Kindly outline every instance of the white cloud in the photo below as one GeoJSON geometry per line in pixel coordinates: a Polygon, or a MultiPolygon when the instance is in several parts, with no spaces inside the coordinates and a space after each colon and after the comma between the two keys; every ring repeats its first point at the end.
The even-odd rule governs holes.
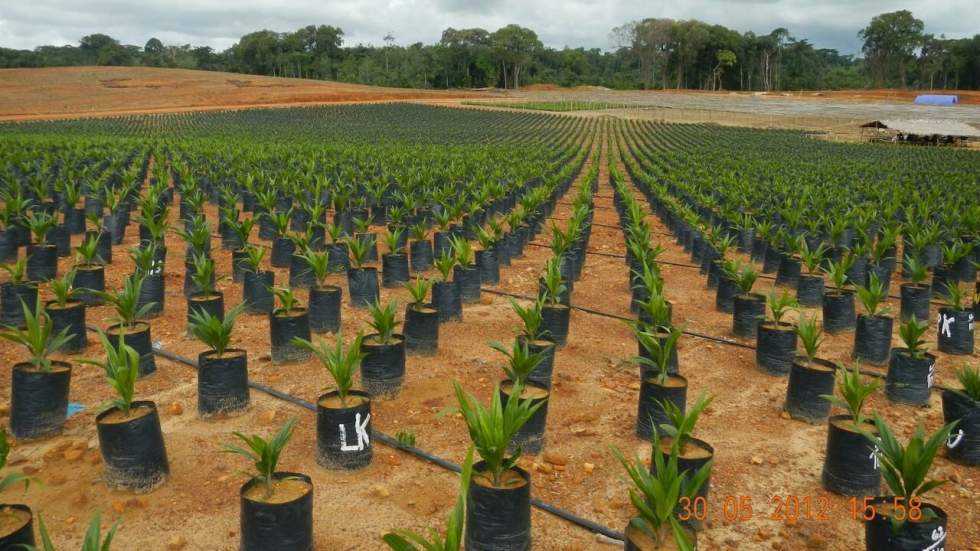
{"type": "Polygon", "coordinates": [[[101,31],[126,43],[140,45],[154,35],[167,43],[209,45],[220,50],[229,46],[245,33],[264,28],[285,32],[310,24],[330,24],[345,29],[345,44],[381,44],[383,36],[390,30],[399,44],[436,42],[445,27],[480,27],[492,30],[513,22],[534,29],[546,45],[608,49],[610,29],[627,21],[648,17],[695,18],[743,31],[766,33],[777,27],[786,27],[796,38],[806,38],[819,47],[832,47],[851,54],[860,48],[856,33],[877,13],[907,8],[925,22],[927,32],[955,37],[973,35],[980,27],[980,10],[976,9],[975,0],[921,1],[866,0],[689,0],[684,2],[661,0],[638,2],[634,0],[408,0],[351,0],[325,3],[320,0],[236,0],[143,0],[137,4],[129,0],[4,0],[0,12],[0,47],[31,48],[43,44],[74,44],[83,36],[101,31]]]}

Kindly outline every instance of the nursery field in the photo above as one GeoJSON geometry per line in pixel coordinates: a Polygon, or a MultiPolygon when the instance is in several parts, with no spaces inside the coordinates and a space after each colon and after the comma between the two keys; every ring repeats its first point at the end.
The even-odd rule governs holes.
{"type": "Polygon", "coordinates": [[[975,342],[980,252],[980,154],[973,151],[824,142],[796,132],[416,105],[403,103],[153,114],[0,124],[0,324],[10,327],[0,343],[0,420],[9,443],[0,490],[0,551],[45,527],[57,549],[78,548],[96,512],[105,531],[116,522],[113,550],[389,549],[382,537],[397,530],[441,534],[465,524],[465,549],[579,550],[662,549],[799,550],[980,549],[980,367],[975,342]],[[293,427],[277,463],[254,462],[227,448],[264,445],[235,437],[236,432],[269,440],[293,427]],[[474,460],[463,513],[459,469],[475,443],[474,460]],[[656,493],[657,480],[675,491],[656,493]]]}

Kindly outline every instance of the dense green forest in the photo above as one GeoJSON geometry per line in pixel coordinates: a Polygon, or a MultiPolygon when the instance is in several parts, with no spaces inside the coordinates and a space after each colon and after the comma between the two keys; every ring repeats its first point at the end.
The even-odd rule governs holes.
{"type": "Polygon", "coordinates": [[[343,29],[326,25],[310,25],[292,32],[258,31],[247,34],[229,49],[219,52],[205,46],[166,45],[154,37],[143,46],[125,45],[104,33],[83,37],[78,46],[40,46],[31,51],[0,48],[0,67],[40,67],[94,65],[135,65],[228,71],[252,74],[323,79],[378,85],[423,88],[497,87],[514,88],[533,83],[554,83],[566,86],[588,84],[620,89],[643,88],[681,88],[747,90],[840,89],[878,87],[909,87],[925,89],[980,89],[980,35],[955,40],[927,33],[921,21],[905,10],[877,15],[857,34],[863,41],[862,56],[844,55],[833,49],[820,48],[780,27],[765,35],[738,31],[696,20],[645,19],[618,26],[609,33],[615,46],[612,50],[545,47],[533,30],[512,24],[492,32],[482,29],[446,29],[437,44],[396,45],[394,36],[384,36],[382,46],[345,46],[343,29]]]}

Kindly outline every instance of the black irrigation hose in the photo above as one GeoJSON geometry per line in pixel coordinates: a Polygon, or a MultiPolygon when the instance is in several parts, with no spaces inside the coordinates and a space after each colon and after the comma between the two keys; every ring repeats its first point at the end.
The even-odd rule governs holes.
{"type": "MultiPolygon", "coordinates": [[[[704,334],[692,331],[684,330],[683,334],[703,339],[739,347],[754,349],[756,347],[728,339],[704,334]]],[[[573,304],[570,308],[591,314],[612,319],[624,321],[635,321],[634,318],[626,317],[585,307],[579,306],[573,304]]],[[[531,301],[536,299],[525,295],[516,294],[483,287],[481,290],[488,293],[531,301]]]]}
{"type": "MultiPolygon", "coordinates": [[[[756,346],[749,344],[688,330],[684,330],[682,333],[689,336],[746,349],[755,350],[756,346]]],[[[581,306],[572,305],[571,308],[591,314],[603,317],[625,321],[635,321],[634,318],[630,318],[581,306]]],[[[481,290],[492,294],[533,301],[533,297],[500,291],[483,287],[481,290]]],[[[885,379],[887,374],[864,368],[859,368],[861,373],[870,376],[881,379],[885,379]]],[[[950,390],[950,387],[939,385],[933,385],[933,390],[950,390]]]]}
{"type": "MultiPolygon", "coordinates": [[[[624,535],[620,532],[569,512],[536,498],[531,498],[530,505],[591,531],[615,540],[624,541],[624,535]]],[[[373,429],[372,436],[379,441],[393,448],[403,451],[448,470],[458,473],[462,470],[460,466],[418,448],[401,444],[397,439],[379,431],[373,429]]],[[[248,386],[274,397],[311,411],[316,412],[316,405],[310,402],[268,386],[250,380],[248,386]]],[[[154,353],[168,360],[198,369],[197,362],[192,359],[167,351],[157,345],[152,345],[154,353]]],[[[96,327],[88,326],[89,331],[98,331],[96,327]]]]}

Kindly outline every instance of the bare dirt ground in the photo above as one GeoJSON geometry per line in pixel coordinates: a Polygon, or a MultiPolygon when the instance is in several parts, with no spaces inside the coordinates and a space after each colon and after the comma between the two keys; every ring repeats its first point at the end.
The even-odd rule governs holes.
{"type": "MultiPolygon", "coordinates": [[[[157,357],[158,373],[137,383],[137,397],[159,403],[172,472],[169,480],[152,494],[139,496],[104,489],[94,423],[95,413],[111,392],[96,368],[75,364],[70,398],[87,409],[69,419],[64,435],[45,441],[16,443],[11,468],[27,470],[42,483],[25,494],[10,488],[1,495],[3,502],[27,502],[43,513],[59,547],[78,545],[88,518],[96,509],[123,524],[118,539],[122,549],[234,550],[238,545],[238,498],[243,460],[218,451],[236,429],[268,434],[291,416],[299,420],[295,438],[283,454],[283,469],[311,474],[315,487],[315,527],[318,550],[382,550],[380,535],[392,528],[442,527],[457,490],[457,478],[437,467],[375,442],[373,465],[357,473],[341,474],[320,469],[314,462],[315,432],[313,414],[253,390],[251,411],[237,418],[202,420],[195,415],[196,381],[193,369],[157,357]]],[[[863,527],[851,517],[846,499],[825,493],[819,484],[827,426],[803,424],[780,415],[787,379],[762,374],[754,365],[754,351],[692,337],[681,338],[680,370],[691,382],[690,401],[704,390],[716,397],[695,433],[716,448],[708,522],[700,537],[701,550],[847,550],[863,548],[863,527]],[[831,505],[824,520],[774,521],[776,496],[827,497],[831,505]],[[746,521],[725,522],[720,511],[727,497],[751,499],[754,515],[746,521]]],[[[523,460],[532,474],[533,496],[620,531],[632,513],[624,473],[609,451],[612,446],[648,459],[651,446],[633,434],[639,389],[636,368],[625,361],[637,353],[634,338],[623,321],[575,310],[572,315],[569,343],[557,353],[545,454],[523,460]]],[[[447,408],[455,404],[450,381],[456,378],[484,401],[502,376],[501,357],[484,344],[491,339],[509,343],[520,323],[504,298],[484,292],[482,303],[464,306],[464,322],[441,325],[439,355],[430,358],[408,357],[406,384],[397,400],[373,402],[373,428],[391,435],[401,430],[414,430],[420,448],[453,461],[462,461],[469,441],[463,422],[447,408]]],[[[619,229],[605,161],[619,158],[599,141],[586,168],[600,162],[591,252],[573,294],[573,304],[630,318],[623,235],[619,229]]],[[[268,320],[262,316],[242,316],[232,341],[248,351],[250,378],[307,400],[314,400],[328,383],[325,371],[315,361],[279,366],[269,362],[268,320]]],[[[950,482],[935,492],[932,499],[950,513],[948,551],[977,551],[980,538],[980,473],[938,458],[933,474],[950,482]]],[[[729,339],[731,316],[714,311],[714,295],[694,268],[664,265],[663,271],[676,322],[687,322],[687,329],[729,339]]],[[[185,334],[186,303],[182,291],[184,246],[175,235],[168,237],[166,312],[152,322],[153,339],[169,351],[194,358],[204,347],[185,334]]],[[[573,551],[612,549],[587,531],[536,509],[532,515],[535,549],[573,551]]],[[[529,245],[525,257],[503,268],[497,290],[530,296],[550,250],[529,245]]],[[[933,429],[942,421],[938,393],[926,409],[890,405],[879,391],[868,406],[883,413],[906,436],[918,420],[933,429]]],[[[124,245],[116,247],[106,285],[115,288],[134,267],[124,252],[137,243],[137,227],[130,225],[124,245]]],[[[228,307],[241,301],[241,286],[230,281],[230,257],[214,240],[220,283],[228,307]]],[[[344,276],[332,278],[344,288],[343,329],[348,341],[356,331],[367,329],[367,312],[349,306],[344,276]]],[[[850,355],[852,334],[829,336],[819,356],[844,362],[850,355]]],[[[689,258],[655,218],[649,218],[666,251],[661,259],[688,265],[689,258]]],[[[937,383],[950,385],[952,369],[964,361],[939,355],[937,383]]],[[[109,307],[96,307],[88,311],[88,323],[103,327],[113,322],[109,307]]],[[[0,365],[10,366],[24,355],[6,344],[0,348],[0,365]]],[[[568,216],[574,186],[553,214],[556,225],[568,216]]],[[[405,290],[382,290],[383,299],[408,300],[405,290]]],[[[1,378],[0,403],[9,400],[9,378],[1,378]]],[[[98,356],[96,340],[90,335],[88,356],[98,356]]],[[[277,282],[286,282],[287,270],[275,268],[277,282]]],[[[207,214],[213,224],[217,214],[210,205],[207,214]]],[[[772,281],[760,281],[757,290],[764,290],[772,281]]]]}
{"type": "Polygon", "coordinates": [[[460,91],[439,91],[387,88],[303,79],[282,78],[204,71],[134,67],[71,67],[35,69],[0,69],[0,120],[26,120],[164,112],[284,106],[331,103],[383,101],[435,98],[484,97],[489,94],[460,91]]]}

